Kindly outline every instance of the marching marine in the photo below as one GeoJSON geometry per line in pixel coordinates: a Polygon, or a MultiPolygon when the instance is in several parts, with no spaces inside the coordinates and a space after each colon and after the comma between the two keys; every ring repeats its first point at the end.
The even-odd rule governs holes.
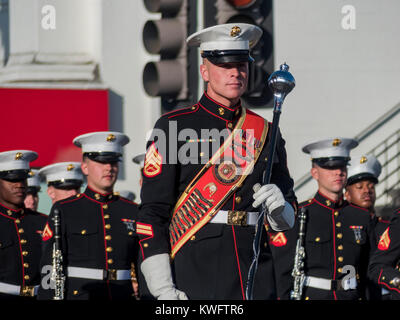
{"type": "Polygon", "coordinates": [[[20,150],[10,151],[0,153],[0,299],[12,299],[24,297],[32,297],[36,296],[40,281],[40,273],[39,264],[41,256],[41,236],[46,222],[47,216],[27,208],[23,205],[27,189],[27,181],[30,162],[34,161],[37,157],[37,153],[32,151],[20,150]]]}
{"type": "Polygon", "coordinates": [[[51,200],[53,205],[57,201],[74,196],[80,192],[80,188],[84,181],[84,177],[81,170],[81,162],[60,162],[43,167],[39,170],[39,174],[43,180],[45,180],[47,184],[47,193],[51,200]]]}
{"type": "MultiPolygon", "coordinates": [[[[210,27],[190,36],[187,45],[200,46],[203,63],[200,67],[200,72],[207,85],[206,90],[197,104],[165,114],[158,120],[148,143],[144,166],[140,216],[136,229],[140,238],[141,269],[151,296],[160,299],[245,299],[246,281],[253,255],[252,246],[260,205],[264,202],[268,209],[267,221],[277,230],[284,230],[292,227],[294,220],[294,209],[297,204],[292,181],[286,163],[285,141],[278,132],[277,149],[273,167],[271,184],[261,186],[269,148],[270,137],[269,124],[265,119],[242,107],[240,98],[247,89],[249,62],[253,60],[249,53],[261,36],[262,30],[256,26],[238,23],[210,27]],[[178,138],[186,132],[184,139],[178,138]]],[[[254,299],[276,299],[276,293],[273,262],[265,231],[262,236],[262,247],[255,280],[254,299]]]]}
{"type": "Polygon", "coordinates": [[[296,242],[299,235],[299,219],[296,219],[295,227],[285,232],[270,232],[270,242],[277,261],[278,295],[280,299],[287,299],[300,296],[300,299],[310,300],[356,300],[360,298],[365,298],[366,274],[369,256],[375,245],[374,222],[373,216],[368,210],[349,203],[343,199],[343,189],[346,183],[347,171],[346,167],[350,158],[350,150],[359,145],[354,139],[340,138],[322,140],[308,144],[303,147],[303,152],[310,154],[312,162],[311,176],[318,182],[318,190],[313,198],[299,204],[300,210],[305,210],[306,219],[305,226],[305,239],[304,243],[305,253],[303,260],[304,270],[304,280],[297,292],[292,291],[294,280],[292,276],[293,264],[299,254],[296,250],[296,242]]]}
{"type": "Polygon", "coordinates": [[[32,211],[37,211],[38,206],[39,202],[39,197],[38,193],[40,192],[41,188],[40,181],[41,183],[38,173],[39,170],[35,169],[32,169],[28,174],[26,196],[24,201],[25,207],[34,210],[32,211]]]}
{"type": "MultiPolygon", "coordinates": [[[[381,236],[387,227],[389,222],[381,216],[377,217],[375,210],[376,193],[375,186],[379,181],[378,180],[381,170],[381,165],[374,155],[364,155],[363,156],[354,158],[350,163],[348,170],[348,176],[345,190],[345,197],[348,202],[366,209],[371,213],[376,216],[374,229],[376,240],[379,240],[381,236]]],[[[372,300],[381,299],[389,300],[390,296],[389,291],[383,288],[379,289],[374,283],[368,283],[368,299],[372,300]]]]}
{"type": "Polygon", "coordinates": [[[63,263],[62,268],[66,277],[64,297],[68,300],[89,300],[132,299],[133,289],[131,281],[131,264],[136,263],[137,251],[137,239],[135,229],[135,223],[137,219],[137,205],[132,202],[113,193],[113,188],[117,179],[122,152],[122,147],[129,142],[129,138],[124,134],[117,132],[95,132],[82,135],[74,139],[74,144],[82,148],[83,156],[81,168],[87,179],[87,187],[84,192],[57,202],[53,206],[43,236],[44,255],[41,264],[42,279],[38,299],[53,299],[55,283],[51,282],[53,244],[55,239],[55,231],[53,218],[56,212],[60,217],[60,234],[62,257],[63,263]]]}

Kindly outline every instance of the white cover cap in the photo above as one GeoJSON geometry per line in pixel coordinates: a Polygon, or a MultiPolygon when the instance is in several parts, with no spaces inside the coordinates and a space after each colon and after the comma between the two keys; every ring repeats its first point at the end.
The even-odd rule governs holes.
{"type": "Polygon", "coordinates": [[[37,169],[31,169],[31,170],[28,175],[27,184],[28,187],[33,187],[40,188],[41,179],[40,178],[39,173],[38,175],[39,170],[37,169]]]}
{"type": "Polygon", "coordinates": [[[376,183],[378,182],[378,178],[381,173],[382,168],[380,163],[375,156],[371,155],[364,155],[356,158],[350,162],[350,166],[348,168],[348,174],[347,185],[349,185],[365,179],[372,179],[376,183]]]}
{"type": "Polygon", "coordinates": [[[36,152],[27,150],[14,150],[12,151],[0,152],[0,171],[23,170],[30,170],[30,162],[31,162],[37,159],[38,155],[36,152]]]}
{"type": "Polygon", "coordinates": [[[248,50],[255,46],[258,41],[261,37],[263,32],[262,29],[255,25],[243,23],[232,23],[228,24],[222,24],[206,28],[189,36],[186,41],[189,46],[199,46],[201,50],[205,51],[222,50],[248,50]]]}
{"type": "Polygon", "coordinates": [[[96,153],[109,152],[115,153],[122,154],[122,146],[126,145],[129,141],[128,136],[122,133],[118,132],[94,132],[81,135],[75,138],[73,142],[76,146],[81,147],[83,153],[88,153],[92,152],[96,153]]]}
{"type": "Polygon", "coordinates": [[[346,164],[350,159],[350,150],[358,146],[358,142],[356,140],[349,138],[330,138],[313,142],[306,145],[301,149],[305,153],[310,154],[311,160],[319,164],[323,164],[326,163],[334,165],[339,163],[346,164]]]}
{"type": "Polygon", "coordinates": [[[83,182],[84,178],[81,169],[81,162],[61,162],[46,166],[39,170],[39,175],[45,180],[47,184],[54,182],[63,182],[67,180],[79,180],[83,182]]]}

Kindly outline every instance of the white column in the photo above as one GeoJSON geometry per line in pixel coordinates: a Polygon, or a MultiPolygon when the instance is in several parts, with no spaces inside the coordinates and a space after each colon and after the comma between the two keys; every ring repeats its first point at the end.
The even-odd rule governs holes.
{"type": "Polygon", "coordinates": [[[0,82],[65,81],[96,81],[96,63],[100,60],[101,34],[101,0],[10,0],[9,18],[10,22],[10,55],[6,67],[0,70],[0,82]]]}

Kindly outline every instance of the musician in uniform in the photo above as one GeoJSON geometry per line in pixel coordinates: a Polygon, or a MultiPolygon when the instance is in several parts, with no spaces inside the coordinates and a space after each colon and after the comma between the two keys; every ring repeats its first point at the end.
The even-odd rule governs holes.
{"type": "Polygon", "coordinates": [[[39,170],[35,169],[31,169],[28,174],[27,185],[26,196],[24,202],[25,208],[28,208],[34,211],[37,211],[38,206],[39,202],[39,197],[38,193],[40,192],[41,188],[40,181],[41,183],[38,173],[39,170]]]}
{"type": "MultiPolygon", "coordinates": [[[[346,183],[347,173],[347,165],[350,158],[350,150],[359,145],[354,139],[340,138],[322,140],[311,143],[303,147],[303,152],[310,154],[312,162],[311,175],[318,184],[318,190],[313,198],[299,204],[299,209],[305,208],[306,217],[304,243],[305,252],[304,265],[304,281],[301,285],[301,299],[334,300],[352,300],[365,298],[366,274],[369,256],[375,245],[374,224],[374,217],[367,209],[351,204],[343,199],[343,189],[346,183]]],[[[295,227],[289,231],[277,233],[270,232],[271,246],[277,258],[278,295],[280,299],[288,299],[299,294],[298,290],[291,292],[294,288],[294,279],[291,274],[293,269],[296,255],[296,245],[299,234],[299,219],[296,219],[295,227]]]]}
{"type": "Polygon", "coordinates": [[[84,181],[84,177],[81,170],[81,162],[61,162],[48,165],[44,167],[39,170],[39,174],[43,180],[45,180],[47,184],[47,193],[51,200],[53,204],[58,201],[77,195],[80,191],[81,186],[84,181]]]}
{"type": "Polygon", "coordinates": [[[131,299],[133,292],[131,280],[131,263],[136,263],[138,244],[135,229],[138,211],[137,205],[132,202],[113,193],[113,188],[117,179],[122,152],[122,147],[129,142],[129,138],[124,134],[117,132],[93,132],[76,137],[73,142],[77,146],[82,148],[83,156],[81,167],[83,173],[87,179],[87,187],[84,192],[57,202],[53,205],[43,236],[43,248],[44,252],[41,264],[42,279],[38,299],[53,299],[55,285],[51,280],[52,262],[53,243],[55,238],[55,231],[53,217],[56,209],[60,216],[61,244],[63,260],[62,268],[66,277],[64,298],[70,300],[88,300],[131,299]]]}
{"type": "Polygon", "coordinates": [[[41,235],[46,222],[47,216],[32,210],[24,206],[24,201],[27,189],[27,181],[29,170],[30,162],[37,158],[37,153],[32,151],[20,150],[10,151],[0,153],[0,299],[31,299],[36,295],[40,280],[39,264],[41,255],[41,235]]]}
{"type": "MultiPolygon", "coordinates": [[[[160,299],[245,299],[246,281],[253,254],[252,247],[258,215],[258,207],[264,202],[268,208],[267,223],[277,230],[284,230],[293,226],[296,200],[293,190],[293,181],[289,174],[284,140],[279,131],[271,180],[271,184],[261,186],[269,148],[270,134],[268,121],[243,107],[240,98],[247,89],[249,62],[253,60],[249,53],[263,33],[257,26],[239,23],[214,26],[203,30],[189,37],[187,45],[200,46],[203,63],[200,67],[200,72],[207,85],[206,90],[197,104],[165,114],[156,122],[152,136],[148,142],[143,172],[143,184],[141,194],[141,206],[137,231],[140,238],[141,269],[151,296],[160,299]]],[[[254,299],[276,299],[276,293],[273,262],[265,231],[262,235],[261,251],[255,280],[254,299]]]]}
{"type": "Polygon", "coordinates": [[[388,226],[381,236],[379,240],[377,248],[371,258],[368,269],[369,278],[376,283],[382,288],[390,292],[391,299],[398,300],[400,299],[400,272],[399,268],[400,254],[400,209],[398,209],[393,213],[388,226]]]}
{"type": "MultiPolygon", "coordinates": [[[[348,170],[348,176],[345,190],[345,199],[350,203],[366,209],[377,217],[376,224],[374,228],[375,232],[375,238],[379,240],[388,225],[389,221],[381,216],[378,217],[375,211],[376,192],[375,185],[379,182],[378,179],[381,172],[381,165],[374,155],[362,155],[364,156],[353,158],[355,161],[351,161],[348,170]]],[[[374,283],[370,283],[368,287],[368,298],[372,300],[383,298],[387,300],[390,296],[389,291],[383,288],[380,290],[374,283]]]]}

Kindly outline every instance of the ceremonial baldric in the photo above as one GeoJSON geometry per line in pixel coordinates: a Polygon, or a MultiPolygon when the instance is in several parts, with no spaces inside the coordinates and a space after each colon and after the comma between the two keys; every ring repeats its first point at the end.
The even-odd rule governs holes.
{"type": "Polygon", "coordinates": [[[234,129],[219,149],[203,167],[187,187],[178,200],[173,211],[173,216],[169,227],[171,250],[171,257],[173,258],[183,245],[211,219],[217,214],[219,210],[226,201],[243,183],[246,178],[252,171],[265,143],[268,131],[268,123],[265,119],[242,107],[241,115],[234,129]]]}

